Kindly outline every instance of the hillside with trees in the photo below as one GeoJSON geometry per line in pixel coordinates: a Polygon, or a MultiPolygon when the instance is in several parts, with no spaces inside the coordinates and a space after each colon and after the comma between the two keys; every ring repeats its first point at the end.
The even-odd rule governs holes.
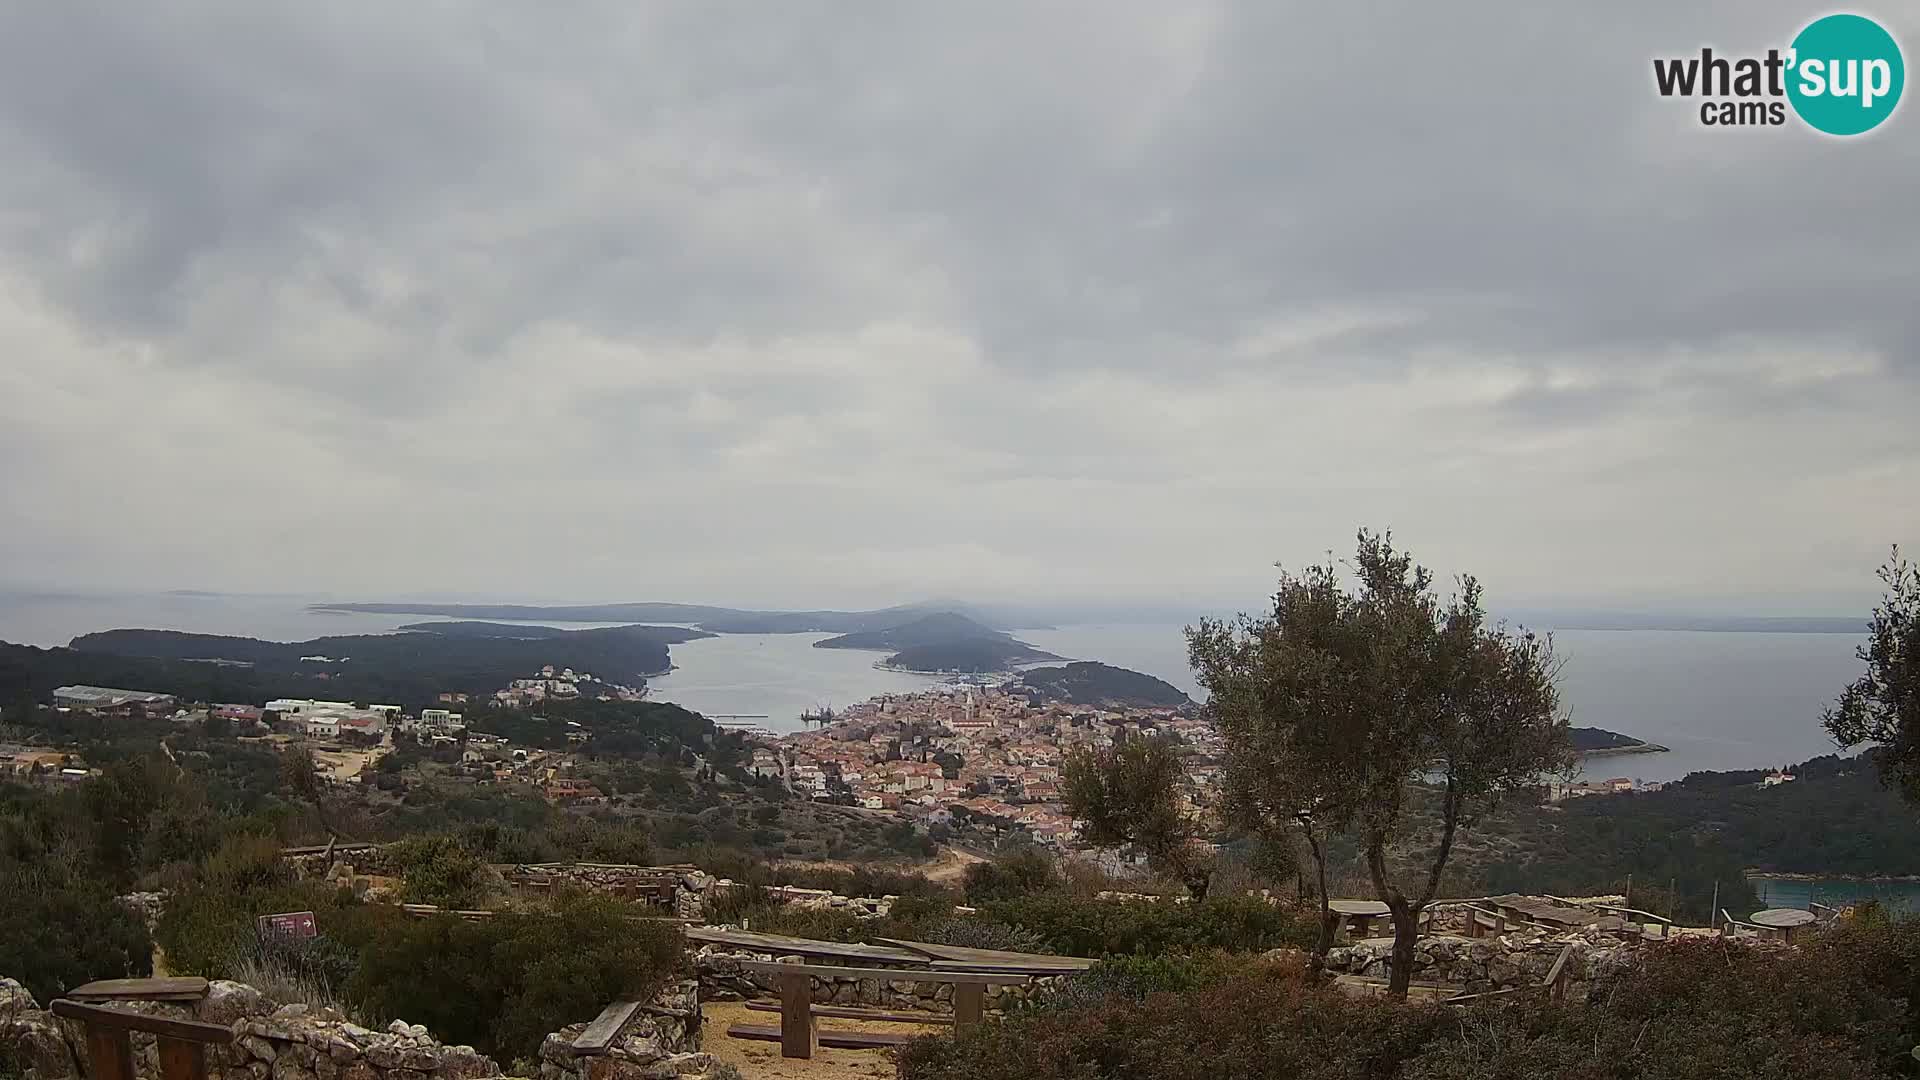
{"type": "Polygon", "coordinates": [[[1061,666],[1030,668],[1021,672],[1020,679],[1028,688],[1038,692],[1043,699],[1079,705],[1152,708],[1181,708],[1192,704],[1191,699],[1175,686],[1154,676],[1098,662],[1074,661],[1061,666]]]}

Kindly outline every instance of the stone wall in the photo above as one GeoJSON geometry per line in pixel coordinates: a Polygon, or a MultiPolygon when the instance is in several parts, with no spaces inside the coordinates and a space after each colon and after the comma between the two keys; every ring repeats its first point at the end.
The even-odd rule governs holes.
{"type": "Polygon", "coordinates": [[[700,1014],[696,981],[686,980],[669,989],[628,1022],[603,1055],[575,1056],[570,1044],[588,1025],[576,1023],[549,1035],[539,1050],[539,1080],[662,1080],[686,1076],[703,1076],[717,1069],[710,1056],[700,1051],[700,1014]]]}
{"type": "MultiPolygon", "coordinates": [[[[1585,1000],[1593,981],[1606,975],[1629,959],[1634,946],[1602,931],[1556,934],[1534,931],[1476,938],[1442,935],[1423,937],[1417,942],[1412,977],[1415,982],[1434,982],[1460,987],[1464,992],[1475,993],[1539,985],[1564,949],[1572,947],[1564,972],[1569,1000],[1585,1000]]],[[[1386,979],[1391,970],[1392,941],[1377,939],[1330,950],[1326,961],[1330,971],[1386,979]]]]}
{"type": "MultiPolygon", "coordinates": [[[[396,1020],[384,1031],[357,1026],[333,1010],[299,1004],[276,1006],[251,987],[217,980],[198,1003],[124,1003],[114,1007],[157,1016],[199,1020],[232,1028],[237,1036],[232,1046],[207,1048],[208,1080],[481,1080],[505,1075],[497,1063],[467,1046],[446,1046],[421,1027],[396,1020]]],[[[575,1059],[570,1043],[587,1024],[574,1024],[549,1036],[539,1051],[542,1080],[650,1080],[654,1077],[704,1077],[716,1069],[710,1058],[698,1051],[700,1029],[696,982],[689,978],[670,988],[628,1022],[609,1054],[575,1059]]],[[[78,1080],[87,1075],[85,1028],[45,1012],[17,982],[0,977],[0,1047],[7,1047],[24,1072],[23,1080],[78,1080]]],[[[132,1034],[138,1080],[159,1080],[157,1053],[152,1035],[132,1034]]]]}
{"type": "MultiPolygon", "coordinates": [[[[935,974],[923,968],[900,967],[898,979],[812,976],[812,1000],[817,1004],[874,1006],[895,1011],[912,1010],[941,1014],[952,1014],[953,986],[926,978],[935,974]]],[[[802,959],[710,946],[701,947],[693,956],[702,1000],[727,1001],[778,997],[773,976],[751,972],[743,966],[748,961],[790,960],[798,963],[802,959]]],[[[1048,993],[1058,978],[1035,978],[1029,986],[988,986],[985,1000],[989,1012],[1001,1012],[1032,995],[1048,993]]],[[[871,968],[890,966],[878,961],[861,961],[859,967],[871,968]]],[[[811,965],[827,964],[818,958],[805,959],[811,965]]]]}

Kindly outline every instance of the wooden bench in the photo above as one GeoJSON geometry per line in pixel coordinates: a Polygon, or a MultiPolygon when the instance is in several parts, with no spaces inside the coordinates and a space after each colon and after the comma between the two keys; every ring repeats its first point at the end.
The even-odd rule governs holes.
{"type": "MultiPolygon", "coordinates": [[[[816,1017],[827,1017],[882,1022],[907,1023],[950,1026],[955,1023],[951,1016],[932,1013],[895,1013],[850,1007],[814,1004],[810,1011],[816,1017]]],[[[751,1011],[780,1013],[782,1009],[781,1004],[769,1002],[747,1002],[744,1007],[751,1011]]]]}
{"type": "Polygon", "coordinates": [[[156,1035],[161,1080],[206,1080],[205,1045],[227,1045],[235,1038],[231,1029],[220,1025],[131,1013],[61,998],[51,1002],[50,1011],[57,1016],[83,1024],[88,1047],[88,1080],[136,1080],[130,1033],[137,1031],[156,1035]]]}
{"type": "Polygon", "coordinates": [[[780,1028],[735,1024],[727,1030],[731,1037],[780,1041],[782,1057],[810,1059],[816,1046],[867,1048],[899,1045],[912,1036],[877,1033],[831,1032],[817,1030],[812,993],[812,978],[846,978],[940,983],[954,985],[954,1025],[959,1028],[977,1024],[983,1021],[985,989],[988,985],[1026,986],[1032,977],[1022,974],[849,967],[754,961],[742,963],[743,970],[773,977],[780,997],[780,1028]]]}

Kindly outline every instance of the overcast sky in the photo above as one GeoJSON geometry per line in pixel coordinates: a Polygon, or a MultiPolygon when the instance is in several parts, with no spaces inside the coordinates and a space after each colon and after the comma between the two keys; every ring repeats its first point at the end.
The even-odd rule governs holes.
{"type": "MultiPolygon", "coordinates": [[[[1803,128],[1704,130],[1692,106],[1653,95],[1651,57],[1781,46],[1822,7],[1780,2],[1245,3],[236,3],[10,3],[0,12],[0,582],[11,586],[319,591],[369,600],[443,596],[861,606],[935,596],[1259,604],[1276,563],[1349,548],[1356,525],[1387,526],[1439,571],[1475,570],[1501,604],[1845,614],[1866,604],[1888,544],[1920,545],[1920,134],[1915,102],[1866,139],[1826,140],[1803,128]]],[[[1874,13],[1920,54],[1920,21],[1904,3],[1874,13]]]]}

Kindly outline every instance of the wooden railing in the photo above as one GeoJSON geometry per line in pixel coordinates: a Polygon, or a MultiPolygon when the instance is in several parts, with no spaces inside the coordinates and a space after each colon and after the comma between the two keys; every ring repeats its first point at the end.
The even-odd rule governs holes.
{"type": "Polygon", "coordinates": [[[232,1030],[221,1025],[137,1014],[58,998],[49,1005],[54,1015],[82,1023],[86,1035],[90,1080],[136,1080],[130,1035],[135,1031],[156,1035],[161,1080],[206,1080],[205,1046],[230,1044],[234,1037],[232,1030]]]}

